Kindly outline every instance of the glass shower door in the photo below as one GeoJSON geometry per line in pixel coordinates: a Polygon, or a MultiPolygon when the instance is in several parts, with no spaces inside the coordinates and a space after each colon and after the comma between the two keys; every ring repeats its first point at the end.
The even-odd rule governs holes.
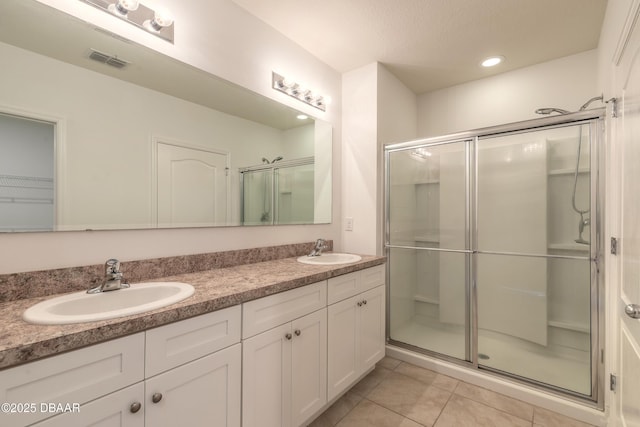
{"type": "Polygon", "coordinates": [[[308,224],[314,222],[314,164],[304,164],[274,169],[275,205],[274,224],[308,224]]]}
{"type": "Polygon", "coordinates": [[[266,168],[265,169],[255,170],[242,172],[242,215],[242,225],[264,225],[273,223],[273,168],[266,168]]]}
{"type": "Polygon", "coordinates": [[[387,251],[390,269],[390,301],[389,332],[391,340],[463,360],[469,359],[467,286],[470,256],[468,235],[469,221],[467,205],[468,193],[469,141],[454,141],[438,144],[400,149],[387,153],[388,176],[388,222],[387,251]]]}
{"type": "Polygon", "coordinates": [[[478,365],[586,395],[591,395],[591,301],[590,246],[591,190],[589,125],[579,124],[569,126],[480,138],[477,147],[477,199],[476,218],[477,252],[474,267],[477,282],[478,365]]]}

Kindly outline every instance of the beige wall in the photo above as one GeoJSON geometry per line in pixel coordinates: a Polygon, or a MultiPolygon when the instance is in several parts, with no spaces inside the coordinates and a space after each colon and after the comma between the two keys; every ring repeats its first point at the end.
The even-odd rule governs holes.
{"type": "MultiPolygon", "coordinates": [[[[418,99],[418,136],[423,137],[430,137],[542,117],[533,113],[537,108],[554,107],[576,112],[581,105],[589,99],[602,94],[597,85],[597,50],[592,50],[581,53],[494,76],[420,95],[418,99]]],[[[602,104],[594,103],[591,108],[598,107],[602,104]]]]}

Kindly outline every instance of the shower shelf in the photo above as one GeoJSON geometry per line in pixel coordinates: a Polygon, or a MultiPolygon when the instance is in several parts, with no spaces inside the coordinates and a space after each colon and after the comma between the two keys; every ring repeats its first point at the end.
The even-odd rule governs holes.
{"type": "Polygon", "coordinates": [[[412,184],[417,185],[425,185],[440,184],[440,179],[427,179],[423,180],[416,181],[412,184]]]}
{"type": "Polygon", "coordinates": [[[439,244],[440,242],[439,236],[435,235],[423,235],[419,236],[414,236],[414,240],[415,242],[426,243],[430,243],[439,244]]]}
{"type": "Polygon", "coordinates": [[[439,305],[439,300],[437,299],[421,295],[414,295],[413,297],[413,301],[439,305]]]}
{"type": "Polygon", "coordinates": [[[588,324],[584,323],[570,322],[564,321],[548,320],[547,324],[552,327],[584,333],[590,333],[590,328],[588,324]]]}
{"type": "Polygon", "coordinates": [[[548,249],[553,250],[571,251],[582,252],[588,252],[590,248],[589,245],[580,244],[571,242],[569,243],[552,243],[548,244],[548,249]]]}
{"type": "MultiPolygon", "coordinates": [[[[571,175],[575,174],[575,168],[565,168],[561,169],[552,169],[548,171],[548,175],[551,176],[571,175]]],[[[579,174],[587,174],[591,171],[590,170],[589,168],[579,168],[578,171],[579,174]]]]}

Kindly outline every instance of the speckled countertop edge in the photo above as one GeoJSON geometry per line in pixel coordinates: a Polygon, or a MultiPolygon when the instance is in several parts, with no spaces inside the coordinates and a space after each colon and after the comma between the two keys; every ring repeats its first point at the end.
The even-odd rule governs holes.
{"type": "Polygon", "coordinates": [[[0,314],[2,321],[0,328],[0,370],[60,353],[120,337],[213,311],[243,303],[248,301],[385,263],[385,258],[376,256],[362,256],[362,260],[355,263],[339,265],[311,265],[298,263],[294,257],[165,277],[154,281],[179,281],[191,284],[195,289],[194,295],[181,302],[156,310],[136,315],[95,322],[60,325],[36,325],[25,322],[22,318],[23,311],[34,304],[52,297],[40,297],[0,303],[0,314]]]}

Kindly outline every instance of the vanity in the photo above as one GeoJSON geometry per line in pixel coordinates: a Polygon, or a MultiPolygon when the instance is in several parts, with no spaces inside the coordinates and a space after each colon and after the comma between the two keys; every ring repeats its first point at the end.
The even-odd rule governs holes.
{"type": "Polygon", "coordinates": [[[5,337],[0,344],[0,401],[10,403],[0,414],[0,424],[4,426],[84,426],[100,421],[110,426],[188,426],[206,425],[225,426],[301,426],[324,410],[374,367],[384,355],[385,327],[385,274],[383,257],[363,256],[360,261],[337,265],[304,265],[292,257],[170,276],[165,280],[189,283],[195,287],[194,295],[179,303],[143,314],[95,322],[56,326],[31,325],[21,320],[19,313],[44,297],[6,302],[1,307],[11,315],[0,334],[5,337]]]}

